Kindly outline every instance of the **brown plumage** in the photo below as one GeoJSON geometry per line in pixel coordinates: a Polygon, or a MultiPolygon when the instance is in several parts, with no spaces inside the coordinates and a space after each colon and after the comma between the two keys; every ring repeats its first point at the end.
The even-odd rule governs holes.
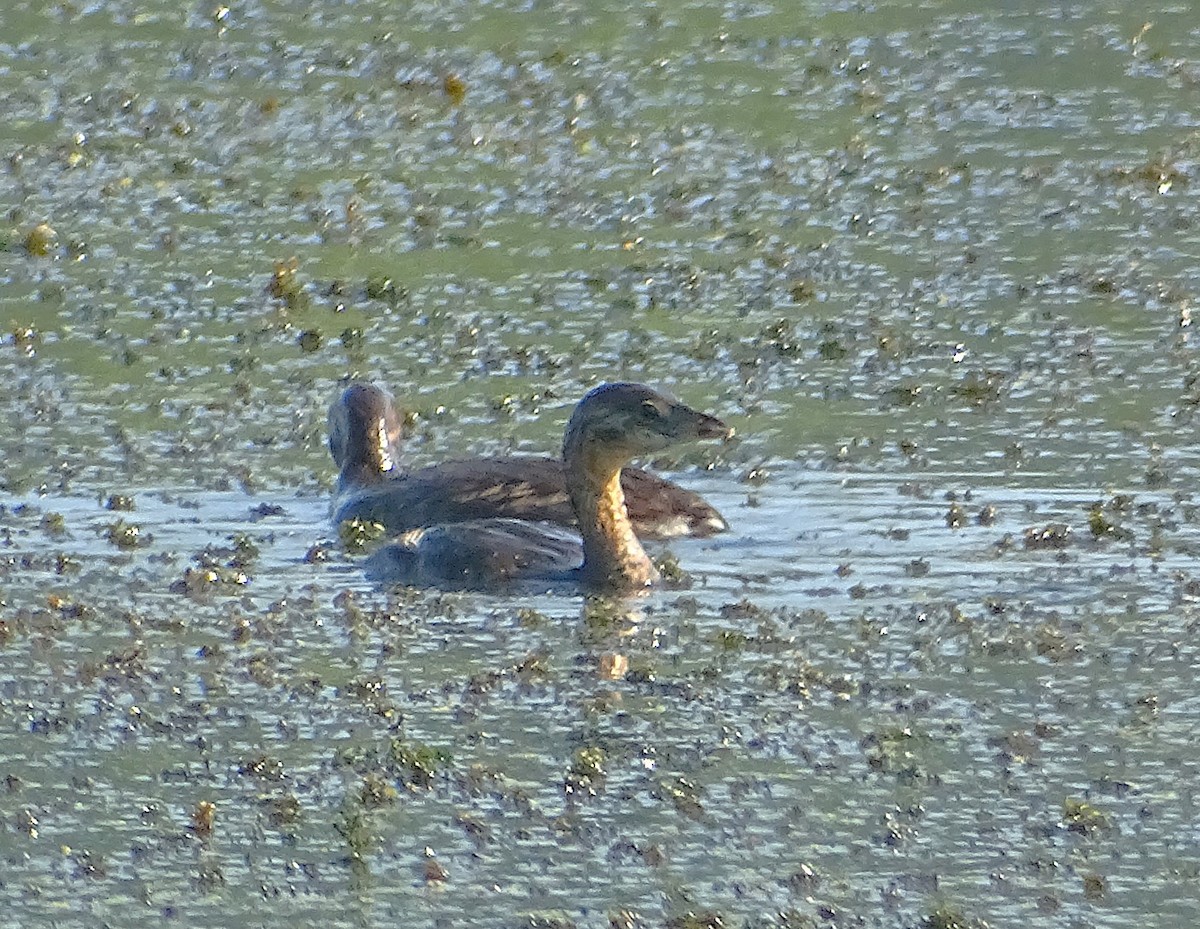
{"type": "MultiPolygon", "coordinates": [[[[576,524],[567,491],[562,459],[539,456],[461,459],[407,472],[399,466],[401,427],[389,394],[374,385],[358,383],[347,388],[329,410],[329,448],[340,470],[334,515],[335,523],[354,518],[380,523],[394,534],[438,524],[499,517],[571,525],[576,524]]],[[[643,470],[633,467],[622,470],[622,486],[635,530],[641,538],[706,537],[729,528],[719,513],[698,495],[643,470]]]]}
{"type": "Polygon", "coordinates": [[[563,446],[563,474],[583,544],[560,527],[512,519],[478,519],[411,530],[367,560],[368,575],[381,582],[475,588],[518,582],[571,582],[590,590],[621,593],[642,589],[658,580],[658,573],[643,549],[630,518],[621,479],[622,467],[634,456],[654,453],[679,442],[729,437],[731,430],[720,420],[696,411],[639,384],[610,384],[594,389],[578,404],[568,424],[563,446]]]}

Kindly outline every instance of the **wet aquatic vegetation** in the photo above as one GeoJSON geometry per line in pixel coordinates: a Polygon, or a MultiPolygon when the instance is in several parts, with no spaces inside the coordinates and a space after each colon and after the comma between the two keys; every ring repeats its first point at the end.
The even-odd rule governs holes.
{"type": "Polygon", "coordinates": [[[659,572],[661,581],[665,588],[673,590],[684,590],[690,588],[694,582],[693,576],[683,568],[678,557],[673,552],[662,552],[656,554],[653,560],[656,568],[659,572]]]}
{"type": "Polygon", "coordinates": [[[205,839],[212,835],[216,824],[217,812],[216,805],[210,801],[200,801],[191,812],[191,827],[194,833],[201,838],[205,839]]]}
{"type": "Polygon", "coordinates": [[[702,802],[703,788],[690,779],[682,775],[658,780],[651,792],[652,797],[672,804],[677,811],[691,819],[697,819],[704,815],[705,808],[702,802]]]}
{"type": "Polygon", "coordinates": [[[267,294],[280,302],[290,311],[308,309],[309,303],[300,274],[299,260],[293,257],[286,261],[277,261],[266,289],[267,294]]]}
{"type": "Polygon", "coordinates": [[[925,916],[921,925],[923,929],[989,929],[989,925],[986,921],[967,916],[959,909],[946,905],[941,905],[925,916]]]}
{"type": "Polygon", "coordinates": [[[31,229],[25,236],[23,242],[24,247],[30,255],[41,257],[49,256],[56,251],[58,245],[59,237],[55,229],[47,223],[41,223],[31,229]]]}
{"type": "Polygon", "coordinates": [[[249,570],[253,569],[260,552],[258,545],[247,535],[240,533],[230,536],[232,544],[227,546],[209,545],[192,557],[197,566],[186,568],[182,577],[171,584],[170,589],[173,593],[181,593],[192,598],[203,598],[218,594],[231,595],[250,583],[249,570]]]}
{"type": "Polygon", "coordinates": [[[121,549],[133,549],[148,544],[142,533],[139,525],[127,522],[123,520],[118,520],[104,527],[104,536],[111,544],[121,549]]]}
{"type": "Polygon", "coordinates": [[[605,750],[599,746],[586,746],[577,750],[563,781],[563,792],[569,796],[593,795],[601,789],[604,782],[607,757],[605,750]]]}
{"type": "Polygon", "coordinates": [[[414,745],[398,740],[393,740],[388,751],[388,758],[393,770],[397,772],[401,782],[407,786],[422,788],[432,787],[435,778],[451,764],[451,755],[445,750],[423,745],[414,745]]]}
{"type": "Polygon", "coordinates": [[[381,523],[354,518],[355,519],[343,521],[338,527],[338,535],[344,549],[351,553],[364,553],[385,539],[387,530],[381,523]]]}
{"type": "Polygon", "coordinates": [[[199,924],[379,922],[580,925],[879,926],[1195,922],[1187,804],[1197,622],[1196,399],[1194,142],[1187,139],[1194,13],[1180,5],[1126,15],[1100,6],[857,10],[770,8],[439,6],[407,12],[343,4],[292,17],[250,6],[172,17],[151,3],[128,23],[111,9],[13,7],[2,49],[7,131],[0,415],[0,729],[0,776],[13,799],[5,903],[22,923],[125,922],[142,909],[199,924]],[[375,591],[356,574],[353,541],[325,541],[332,471],[323,438],[325,407],[347,375],[382,380],[402,393],[414,464],[467,454],[552,450],[567,403],[600,378],[648,380],[738,418],[739,444],[657,461],[724,507],[736,532],[713,543],[673,543],[697,583],[626,608],[554,597],[506,598],[375,591]],[[603,751],[602,789],[565,796],[563,780],[582,751],[603,751]],[[1108,818],[1067,813],[1068,797],[1108,818]]]}
{"type": "Polygon", "coordinates": [[[400,794],[390,781],[378,772],[367,772],[363,777],[360,790],[359,801],[364,809],[378,808],[391,805],[396,802],[400,794]]]}
{"type": "Polygon", "coordinates": [[[667,929],[725,929],[729,925],[718,911],[707,910],[691,911],[668,918],[666,922],[667,929]]]}
{"type": "Polygon", "coordinates": [[[135,501],[132,496],[121,494],[109,494],[104,503],[106,509],[114,511],[133,512],[136,508],[135,501]]]}
{"type": "Polygon", "coordinates": [[[890,729],[870,734],[862,743],[868,764],[873,770],[894,776],[899,783],[910,783],[923,777],[927,776],[920,763],[918,749],[923,738],[909,727],[890,729]]]}
{"type": "Polygon", "coordinates": [[[1063,523],[1053,523],[1042,526],[1032,526],[1025,529],[1023,535],[1025,547],[1032,550],[1046,549],[1055,550],[1065,549],[1070,543],[1072,531],[1070,526],[1063,523]]]}
{"type": "Polygon", "coordinates": [[[1107,831],[1114,827],[1110,816],[1090,803],[1078,798],[1068,798],[1063,801],[1062,823],[1069,831],[1088,836],[1107,831]]]}

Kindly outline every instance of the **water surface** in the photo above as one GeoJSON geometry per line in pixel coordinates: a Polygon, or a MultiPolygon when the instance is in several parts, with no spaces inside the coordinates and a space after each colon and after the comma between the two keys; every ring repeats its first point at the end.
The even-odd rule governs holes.
{"type": "Polygon", "coordinates": [[[1195,196],[1199,19],[1188,5],[1041,4],[611,3],[9,5],[0,16],[4,232],[0,271],[0,793],[0,896],[15,925],[119,925],[692,926],[1192,926],[1197,920],[1198,505],[1195,436],[1200,374],[1191,321],[1199,242],[1195,196]],[[572,403],[599,379],[650,381],[734,423],[738,443],[685,449],[652,464],[718,503],[734,530],[716,539],[671,544],[691,583],[629,602],[374,590],[329,525],[325,410],[348,376],[389,384],[413,418],[412,463],[471,453],[554,452],[572,403]]]}

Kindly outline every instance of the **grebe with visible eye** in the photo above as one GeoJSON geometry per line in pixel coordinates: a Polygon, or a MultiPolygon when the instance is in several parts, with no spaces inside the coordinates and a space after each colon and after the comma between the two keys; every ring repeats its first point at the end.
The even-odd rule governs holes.
{"type": "MultiPolygon", "coordinates": [[[[329,410],[329,449],[340,470],[334,508],[334,523],[355,519],[379,523],[393,533],[467,520],[499,517],[571,525],[576,524],[560,459],[543,456],[461,459],[406,472],[400,465],[401,423],[389,394],[375,385],[356,383],[346,388],[329,410]]],[[[639,537],[651,539],[690,536],[707,537],[729,528],[719,512],[696,494],[638,468],[623,469],[622,486],[631,520],[639,537]]]]}
{"type": "Polygon", "coordinates": [[[518,519],[478,519],[414,529],[374,553],[367,561],[367,575],[380,582],[458,588],[484,588],[524,582],[571,582],[593,591],[620,593],[641,590],[658,580],[658,573],[639,540],[629,513],[621,477],[624,466],[632,457],[652,453],[684,441],[728,438],[733,431],[720,420],[672,400],[642,384],[607,384],[590,391],[572,413],[564,438],[562,472],[582,542],[560,528],[518,519]]]}

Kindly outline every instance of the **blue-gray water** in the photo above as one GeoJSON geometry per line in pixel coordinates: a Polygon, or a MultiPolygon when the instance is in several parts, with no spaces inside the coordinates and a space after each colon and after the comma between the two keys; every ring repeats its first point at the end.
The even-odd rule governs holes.
{"type": "Polygon", "coordinates": [[[1063,4],[618,3],[10,4],[0,13],[0,207],[0,847],[2,925],[639,927],[1192,926],[1200,919],[1200,835],[1195,798],[1200,676],[1196,425],[1200,372],[1191,319],[1200,246],[1196,197],[1200,16],[1186,4],[1063,4]],[[718,504],[734,528],[716,539],[671,544],[692,585],[625,602],[373,590],[327,521],[333,467],[324,446],[324,411],[349,375],[388,384],[414,419],[412,463],[480,452],[553,452],[571,404],[599,379],[647,380],[736,425],[735,445],[684,449],[653,464],[718,504]]]}

